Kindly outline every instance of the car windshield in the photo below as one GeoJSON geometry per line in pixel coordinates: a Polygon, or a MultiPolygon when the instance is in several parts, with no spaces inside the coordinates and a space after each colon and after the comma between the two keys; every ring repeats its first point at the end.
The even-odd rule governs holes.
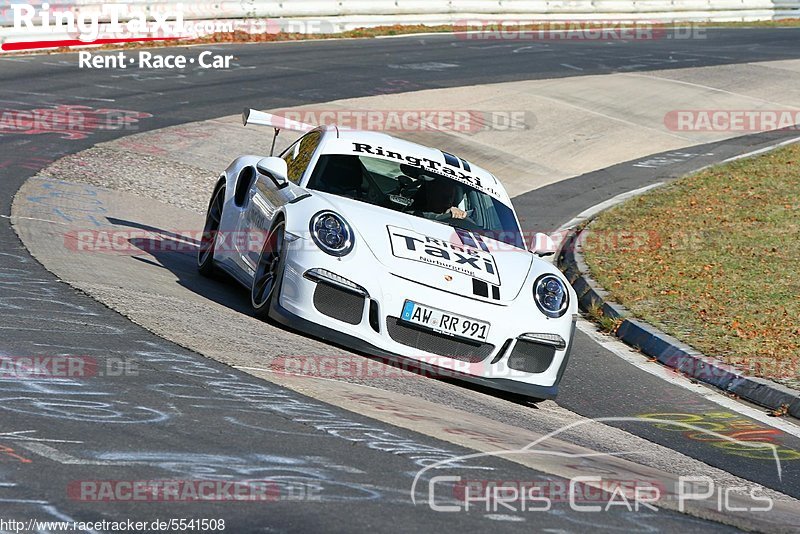
{"type": "Polygon", "coordinates": [[[474,232],[519,248],[526,248],[512,209],[493,197],[468,185],[437,174],[427,173],[424,169],[397,161],[354,155],[321,155],[307,186],[311,189],[349,198],[474,232]]]}

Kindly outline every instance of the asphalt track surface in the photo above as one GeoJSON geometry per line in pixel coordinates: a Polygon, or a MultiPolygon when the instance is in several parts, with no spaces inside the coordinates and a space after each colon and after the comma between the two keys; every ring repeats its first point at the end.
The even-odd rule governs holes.
{"type": "MultiPolygon", "coordinates": [[[[55,279],[28,255],[4,217],[0,222],[0,355],[58,354],[131,357],[142,363],[140,377],[107,377],[99,384],[76,381],[0,382],[0,507],[15,514],[98,519],[176,517],[174,503],[131,504],[87,503],[70,498],[66,489],[73,480],[142,480],[210,476],[277,480],[324,485],[320,503],[279,501],[262,506],[249,503],[181,504],[180,512],[189,517],[224,517],[237,532],[296,530],[410,530],[487,528],[516,530],[527,524],[493,521],[484,514],[438,514],[408,502],[409,475],[436,455],[465,453],[453,445],[365,419],[238,373],[158,338],[55,279]],[[387,452],[398,440],[426,453],[387,452]],[[47,446],[61,454],[57,463],[33,452],[47,446]],[[346,421],[347,432],[336,432],[326,420],[346,421]],[[382,440],[373,435],[384,431],[393,435],[382,440]],[[7,434],[35,430],[35,434],[7,434]]],[[[67,105],[139,111],[153,115],[137,124],[139,131],[229,115],[245,106],[270,109],[362,96],[507,81],[800,58],[800,29],[754,30],[709,30],[706,40],[635,42],[549,42],[547,52],[533,48],[512,55],[506,43],[459,40],[451,36],[375,40],[204,47],[188,54],[208,49],[236,55],[236,67],[220,71],[188,69],[180,72],[78,70],[76,55],[0,58],[0,107],[21,111],[67,105]],[[440,71],[391,68],[388,64],[440,63],[460,65],[440,71]],[[580,72],[562,67],[564,63],[584,69],[580,72]]],[[[586,417],[616,417],[663,412],[701,414],[720,411],[720,407],[627,365],[580,332],[558,403],[586,417]]],[[[647,167],[625,164],[543,188],[514,199],[527,227],[554,229],[584,209],[616,195],[792,136],[778,132],[682,151],[695,154],[647,167]]],[[[9,216],[12,196],[26,179],[55,159],[132,132],[99,130],[82,139],[64,139],[55,134],[0,136],[0,215],[9,216]]],[[[629,431],[737,475],[800,498],[800,468],[786,461],[781,482],[770,463],[723,453],[712,445],[650,426],[620,425],[629,431]]],[[[667,530],[709,529],[714,525],[661,511],[647,526],[667,530]]],[[[536,528],[583,529],[587,524],[563,510],[537,516],[536,528]]],[[[491,478],[548,478],[500,460],[485,460],[478,467],[494,467],[491,478]]],[[[637,531],[646,517],[614,512],[590,523],[637,531]]],[[[777,442],[789,450],[800,450],[800,440],[781,434],[777,442]]]]}

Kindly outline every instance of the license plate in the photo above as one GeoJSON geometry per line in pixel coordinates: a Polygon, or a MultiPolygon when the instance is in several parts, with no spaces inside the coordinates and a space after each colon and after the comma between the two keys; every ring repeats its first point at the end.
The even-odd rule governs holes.
{"type": "Polygon", "coordinates": [[[401,320],[444,334],[468,339],[474,341],[485,342],[488,337],[490,323],[455,314],[406,300],[402,312],[401,320]]]}

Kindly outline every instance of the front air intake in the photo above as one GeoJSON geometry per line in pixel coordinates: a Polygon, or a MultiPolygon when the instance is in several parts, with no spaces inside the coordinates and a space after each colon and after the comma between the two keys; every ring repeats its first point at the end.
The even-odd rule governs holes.
{"type": "Polygon", "coordinates": [[[324,315],[352,325],[360,324],[363,316],[365,301],[365,297],[324,282],[319,282],[316,287],[313,298],[314,305],[317,310],[324,315]]]}
{"type": "Polygon", "coordinates": [[[387,317],[387,327],[390,337],[396,342],[416,349],[465,362],[474,363],[482,362],[491,355],[495,347],[489,343],[470,342],[409,325],[395,317],[387,317]]]}
{"type": "Polygon", "coordinates": [[[537,374],[547,371],[554,359],[556,350],[554,346],[518,339],[508,359],[508,365],[511,369],[528,373],[537,374]]]}

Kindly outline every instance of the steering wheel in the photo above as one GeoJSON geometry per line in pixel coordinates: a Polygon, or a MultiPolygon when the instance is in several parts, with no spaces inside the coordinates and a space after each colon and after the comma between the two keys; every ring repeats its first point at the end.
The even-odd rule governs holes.
{"type": "Polygon", "coordinates": [[[381,189],[369,170],[364,169],[363,175],[368,183],[368,191],[366,195],[367,200],[378,205],[382,205],[388,202],[389,195],[385,194],[381,189]]]}
{"type": "Polygon", "coordinates": [[[483,228],[479,225],[469,215],[463,219],[458,219],[451,216],[443,220],[452,226],[464,229],[470,231],[477,231],[483,228]]]}

